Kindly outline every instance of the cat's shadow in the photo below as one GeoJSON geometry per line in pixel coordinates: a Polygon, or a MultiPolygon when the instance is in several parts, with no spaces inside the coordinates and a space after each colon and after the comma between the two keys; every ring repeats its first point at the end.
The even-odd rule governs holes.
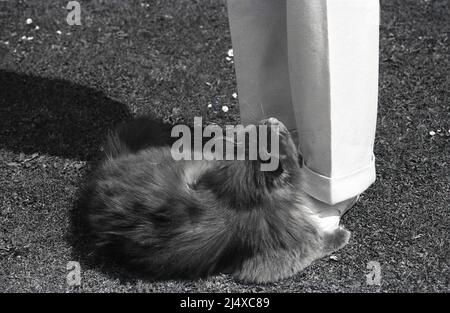
{"type": "Polygon", "coordinates": [[[109,98],[103,93],[95,89],[60,79],[53,79],[7,71],[0,69],[0,148],[15,152],[47,154],[64,158],[89,161],[95,158],[98,152],[98,148],[108,130],[123,121],[130,120],[132,116],[125,105],[109,98]]]}
{"type": "MultiPolygon", "coordinates": [[[[36,153],[75,160],[86,161],[91,165],[87,168],[94,168],[96,163],[101,156],[100,147],[108,131],[120,124],[131,120],[132,116],[126,105],[107,97],[103,92],[62,79],[54,79],[36,76],[4,70],[0,70],[0,149],[17,153],[31,154],[36,153]]],[[[118,266],[113,262],[93,257],[80,215],[79,194],[72,208],[68,208],[70,226],[65,237],[72,249],[67,261],[78,261],[83,269],[91,268],[123,281],[135,280],[134,275],[118,266]]],[[[136,149],[146,146],[167,144],[170,140],[170,126],[150,117],[138,120],[134,125],[135,129],[130,129],[130,141],[136,149]]],[[[88,169],[86,177],[90,174],[88,169]]]]}

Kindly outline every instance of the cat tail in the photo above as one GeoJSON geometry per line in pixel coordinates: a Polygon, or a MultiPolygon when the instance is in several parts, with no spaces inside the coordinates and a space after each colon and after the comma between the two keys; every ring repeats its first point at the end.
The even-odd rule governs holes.
{"type": "Polygon", "coordinates": [[[112,159],[122,155],[125,155],[131,153],[130,149],[124,140],[121,139],[119,132],[119,130],[113,130],[115,131],[110,131],[106,139],[106,142],[104,148],[104,152],[106,156],[108,159],[112,159]]]}

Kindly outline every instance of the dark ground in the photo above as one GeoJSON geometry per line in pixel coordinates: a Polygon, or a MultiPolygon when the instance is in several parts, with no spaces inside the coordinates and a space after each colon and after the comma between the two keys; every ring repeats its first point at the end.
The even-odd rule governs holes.
{"type": "Polygon", "coordinates": [[[238,123],[237,102],[231,95],[236,90],[233,64],[225,59],[231,44],[224,1],[153,0],[146,6],[139,1],[82,1],[82,26],[68,26],[66,20],[65,1],[4,1],[0,2],[0,292],[131,291],[179,292],[187,291],[362,292],[449,292],[449,234],[450,167],[449,39],[450,26],[448,1],[415,0],[401,1],[382,1],[379,120],[375,152],[377,159],[377,181],[342,222],[354,233],[350,245],[336,254],[337,260],[325,259],[317,262],[293,278],[269,285],[242,285],[223,275],[204,280],[183,282],[145,282],[121,270],[90,261],[73,247],[70,232],[70,219],[77,191],[107,129],[133,115],[149,114],[165,122],[191,124],[194,116],[204,116],[204,122],[238,123]],[[73,288],[66,285],[67,261],[80,261],[82,269],[82,286],[73,288]],[[382,286],[369,286],[366,282],[366,265],[370,260],[381,263],[382,286]],[[227,114],[220,110],[222,105],[230,106],[227,114]],[[34,20],[30,26],[24,23],[29,16],[34,20]],[[32,36],[33,40],[21,40],[23,35],[32,36]]]}

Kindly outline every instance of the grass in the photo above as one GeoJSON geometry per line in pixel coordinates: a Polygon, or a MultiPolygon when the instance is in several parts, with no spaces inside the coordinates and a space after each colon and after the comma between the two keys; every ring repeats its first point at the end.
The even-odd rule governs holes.
{"type": "Polygon", "coordinates": [[[223,292],[449,292],[449,199],[450,111],[448,70],[450,65],[448,36],[450,29],[447,1],[383,0],[381,17],[380,94],[377,136],[375,147],[377,159],[377,180],[342,222],[354,233],[350,244],[331,259],[320,260],[293,278],[267,285],[240,284],[223,275],[196,281],[147,282],[119,268],[92,262],[77,250],[69,233],[76,193],[97,154],[104,134],[117,123],[145,113],[167,123],[192,123],[194,116],[202,116],[205,122],[238,123],[238,102],[231,96],[236,90],[233,64],[225,59],[231,44],[225,5],[223,0],[197,1],[154,0],[143,6],[140,1],[110,1],[94,0],[82,3],[82,26],[69,26],[65,20],[67,13],[61,1],[10,1],[0,1],[0,292],[182,292],[186,291],[223,292]],[[82,284],[79,288],[66,286],[67,264],[70,260],[81,262],[82,284]],[[381,264],[382,286],[371,286],[366,283],[368,261],[377,261],[381,264]],[[226,114],[220,110],[226,104],[230,109],[226,114]],[[33,19],[31,26],[24,23],[28,17],[33,19]],[[33,40],[21,40],[22,36],[33,36],[33,40]]]}

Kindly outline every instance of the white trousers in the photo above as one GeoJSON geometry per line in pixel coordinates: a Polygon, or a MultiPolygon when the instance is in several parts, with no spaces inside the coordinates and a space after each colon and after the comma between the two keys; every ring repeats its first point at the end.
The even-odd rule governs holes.
{"type": "Polygon", "coordinates": [[[235,62],[241,118],[242,124],[251,124],[268,117],[277,117],[294,133],[304,160],[302,171],[305,177],[305,191],[312,196],[329,204],[334,204],[351,198],[363,192],[375,181],[375,165],[373,153],[378,97],[378,62],[379,0],[228,0],[228,11],[235,62]]]}

